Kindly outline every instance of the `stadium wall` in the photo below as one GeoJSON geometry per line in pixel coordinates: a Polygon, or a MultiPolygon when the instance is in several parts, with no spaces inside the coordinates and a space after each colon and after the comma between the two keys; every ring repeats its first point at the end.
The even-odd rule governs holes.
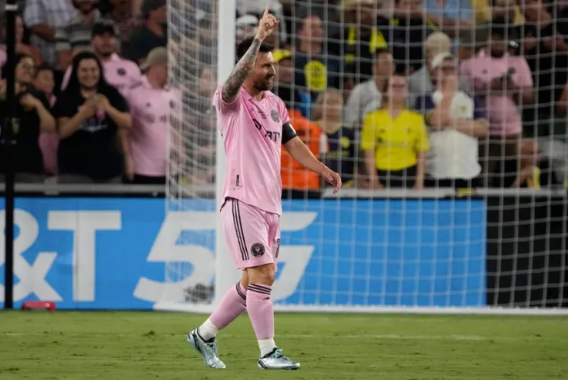
{"type": "MultiPolygon", "coordinates": [[[[522,231],[523,220],[534,220],[535,213],[545,212],[534,205],[524,212],[507,211],[523,199],[502,197],[493,199],[343,200],[284,201],[280,257],[274,298],[277,303],[289,305],[333,304],[337,305],[471,307],[512,303],[517,295],[508,288],[524,279],[531,268],[564,264],[562,260],[548,260],[545,264],[529,258],[546,250],[566,246],[561,233],[548,238],[543,235],[562,227],[550,222],[534,231],[522,231]],[[515,252],[526,253],[513,279],[510,265],[515,252]],[[488,211],[488,205],[505,206],[505,211],[488,211]]],[[[141,198],[96,198],[26,197],[16,199],[15,224],[15,294],[16,308],[29,300],[56,301],[59,309],[151,309],[156,302],[207,301],[215,271],[214,243],[217,214],[212,200],[188,200],[184,212],[167,212],[163,199],[141,198]],[[176,251],[178,268],[189,275],[181,282],[168,282],[165,267],[172,251],[176,251]],[[163,300],[164,294],[176,295],[174,299],[163,300]]],[[[532,295],[535,302],[549,296],[541,291],[532,295]]],[[[537,279],[531,284],[541,288],[543,281],[537,279]]],[[[561,278],[546,278],[546,282],[560,282],[561,278]]],[[[0,305],[3,300],[3,290],[0,284],[0,305]]],[[[5,254],[0,250],[0,268],[5,254]]],[[[528,281],[524,291],[532,291],[528,281]]]]}

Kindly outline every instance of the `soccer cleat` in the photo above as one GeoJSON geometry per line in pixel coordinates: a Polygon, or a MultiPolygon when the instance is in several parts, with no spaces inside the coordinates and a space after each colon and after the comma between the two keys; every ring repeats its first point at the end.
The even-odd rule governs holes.
{"type": "Polygon", "coordinates": [[[259,359],[258,364],[258,368],[263,369],[271,369],[292,370],[296,370],[300,368],[300,363],[294,362],[287,357],[282,354],[283,349],[275,348],[272,352],[259,359]]]}
{"type": "Polygon", "coordinates": [[[210,368],[225,369],[226,367],[224,363],[218,358],[217,354],[218,352],[215,338],[212,342],[207,342],[202,339],[197,332],[197,328],[188,334],[187,339],[187,343],[191,345],[202,357],[206,365],[210,368]]]}

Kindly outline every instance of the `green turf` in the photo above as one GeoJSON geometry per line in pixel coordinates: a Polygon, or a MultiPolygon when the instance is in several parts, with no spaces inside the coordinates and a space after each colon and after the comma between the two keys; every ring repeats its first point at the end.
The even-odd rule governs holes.
{"type": "Polygon", "coordinates": [[[303,379],[307,380],[330,379],[424,380],[429,379],[475,380],[522,379],[533,380],[568,379],[568,318],[552,317],[534,318],[520,317],[447,316],[353,315],[319,314],[277,314],[277,343],[284,348],[286,354],[302,363],[302,370],[294,372],[265,372],[256,369],[257,345],[248,319],[245,315],[221,333],[219,341],[221,357],[227,365],[227,370],[209,370],[184,341],[187,331],[201,322],[205,316],[168,313],[142,312],[0,312],[0,379],[58,379],[80,380],[207,379],[303,379]]]}

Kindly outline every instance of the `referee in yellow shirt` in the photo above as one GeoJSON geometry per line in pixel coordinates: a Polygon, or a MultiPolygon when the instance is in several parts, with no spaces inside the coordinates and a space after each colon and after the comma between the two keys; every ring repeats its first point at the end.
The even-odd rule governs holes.
{"type": "Polygon", "coordinates": [[[386,93],[383,100],[382,108],[366,115],[363,125],[361,147],[364,152],[365,163],[369,176],[369,187],[373,189],[392,188],[406,188],[423,189],[425,168],[424,154],[429,148],[427,133],[422,115],[406,109],[408,92],[406,79],[401,76],[392,76],[389,81],[386,93]]]}

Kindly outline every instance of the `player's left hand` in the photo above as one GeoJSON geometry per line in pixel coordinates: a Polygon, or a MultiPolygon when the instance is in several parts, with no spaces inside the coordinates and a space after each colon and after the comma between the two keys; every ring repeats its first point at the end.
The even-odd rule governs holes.
{"type": "Polygon", "coordinates": [[[334,186],[333,194],[336,194],[342,186],[342,182],[341,178],[338,173],[337,173],[326,167],[322,170],[321,176],[328,182],[328,183],[334,186]]]}
{"type": "Polygon", "coordinates": [[[269,14],[269,6],[266,6],[264,13],[261,20],[260,20],[256,36],[260,41],[264,41],[274,30],[277,26],[279,22],[274,15],[269,14]]]}

